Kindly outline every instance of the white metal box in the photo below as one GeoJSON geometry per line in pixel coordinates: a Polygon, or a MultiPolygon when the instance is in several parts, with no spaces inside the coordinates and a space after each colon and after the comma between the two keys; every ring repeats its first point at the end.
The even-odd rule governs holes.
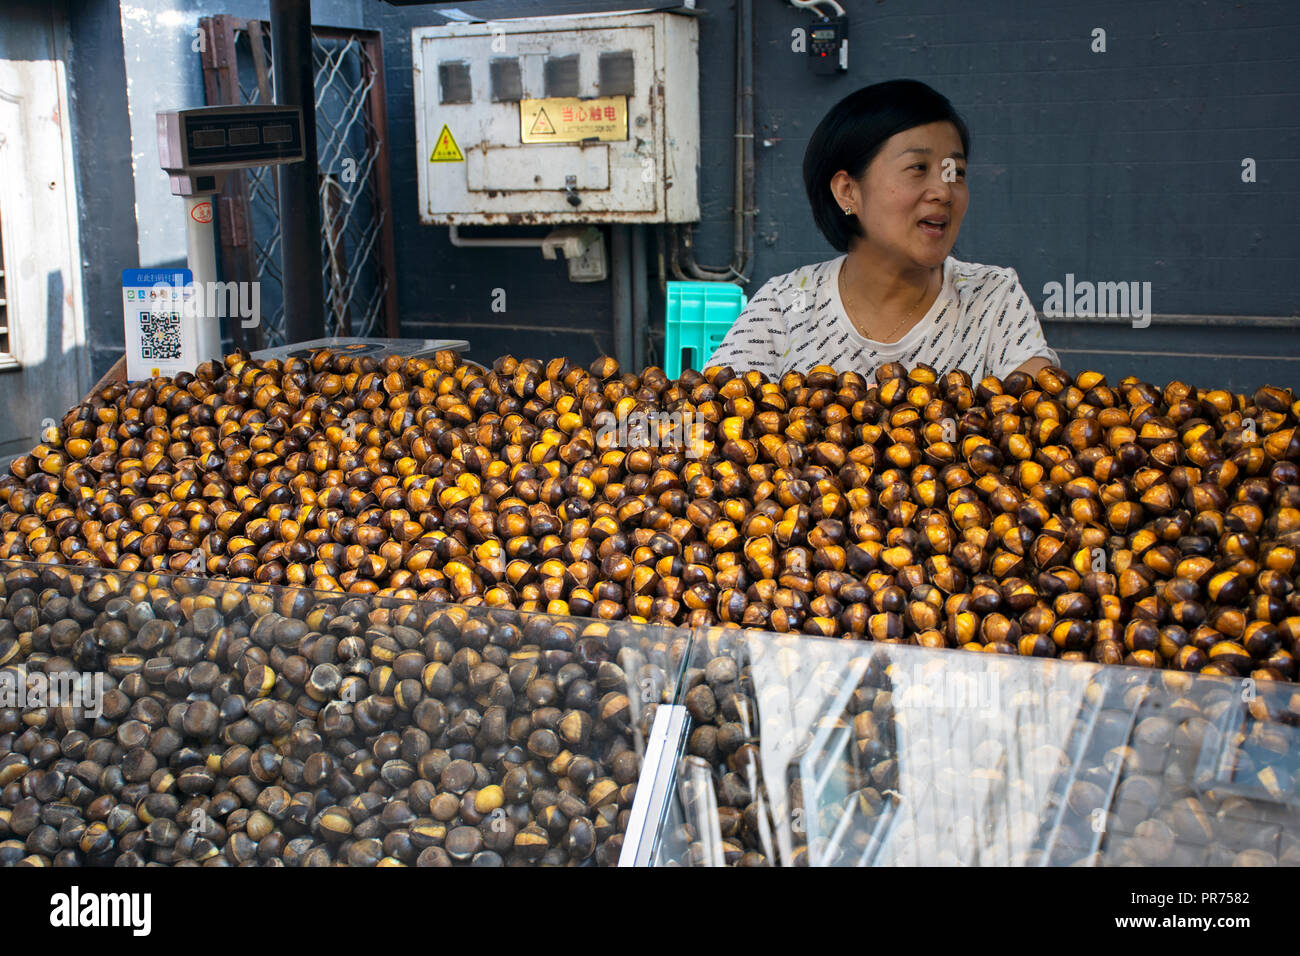
{"type": "Polygon", "coordinates": [[[517,19],[416,28],[412,32],[420,216],[425,224],[452,225],[691,222],[699,219],[698,182],[700,130],[698,90],[698,23],[693,16],[669,12],[634,12],[517,19]]]}

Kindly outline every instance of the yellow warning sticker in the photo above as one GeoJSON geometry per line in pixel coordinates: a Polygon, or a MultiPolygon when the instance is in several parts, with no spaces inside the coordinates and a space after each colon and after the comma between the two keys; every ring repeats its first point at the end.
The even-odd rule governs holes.
{"type": "Polygon", "coordinates": [[[447,125],[444,124],[429,161],[433,163],[442,162],[463,162],[465,158],[447,125]]]}
{"type": "Polygon", "coordinates": [[[521,142],[527,144],[552,142],[611,141],[626,141],[628,137],[627,96],[621,95],[586,99],[563,97],[554,97],[542,99],[525,99],[520,101],[520,128],[521,142]]]}
{"type": "Polygon", "coordinates": [[[554,127],[551,123],[544,107],[541,107],[529,128],[529,134],[532,136],[538,136],[545,135],[554,136],[556,132],[554,127]]]}

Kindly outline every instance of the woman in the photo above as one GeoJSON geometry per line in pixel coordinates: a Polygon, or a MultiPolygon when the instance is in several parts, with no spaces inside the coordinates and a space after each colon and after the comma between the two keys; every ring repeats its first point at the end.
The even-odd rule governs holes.
{"type": "Polygon", "coordinates": [[[1018,369],[1031,373],[1060,361],[1046,342],[1030,301],[1013,269],[962,262],[950,256],[969,201],[964,169],[970,151],[968,128],[945,97],[921,82],[897,79],[860,89],[835,105],[814,130],[803,160],[804,180],[814,219],[831,246],[847,254],[770,279],[751,299],[707,364],[759,370],[774,379],[789,369],[804,372],[821,363],[870,375],[883,364],[898,361],[908,368],[924,363],[942,373],[961,368],[976,382],[988,375],[1003,377],[1018,369]]]}

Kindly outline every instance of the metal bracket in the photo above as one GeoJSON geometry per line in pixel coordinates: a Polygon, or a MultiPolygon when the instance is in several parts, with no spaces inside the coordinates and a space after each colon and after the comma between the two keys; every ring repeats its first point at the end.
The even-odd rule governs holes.
{"type": "Polygon", "coordinates": [[[657,835],[665,816],[676,775],[675,765],[689,721],[689,716],[685,707],[680,705],[662,705],[657,708],[647,743],[645,756],[618,862],[618,867],[644,867],[652,865],[657,835]]]}

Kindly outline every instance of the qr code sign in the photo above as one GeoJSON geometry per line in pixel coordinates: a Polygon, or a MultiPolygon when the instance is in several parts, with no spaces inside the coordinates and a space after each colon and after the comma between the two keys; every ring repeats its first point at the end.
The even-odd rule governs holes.
{"type": "Polygon", "coordinates": [[[179,312],[160,312],[140,311],[139,316],[141,335],[141,358],[156,361],[173,361],[181,358],[182,352],[181,329],[181,317],[179,312]]]}

